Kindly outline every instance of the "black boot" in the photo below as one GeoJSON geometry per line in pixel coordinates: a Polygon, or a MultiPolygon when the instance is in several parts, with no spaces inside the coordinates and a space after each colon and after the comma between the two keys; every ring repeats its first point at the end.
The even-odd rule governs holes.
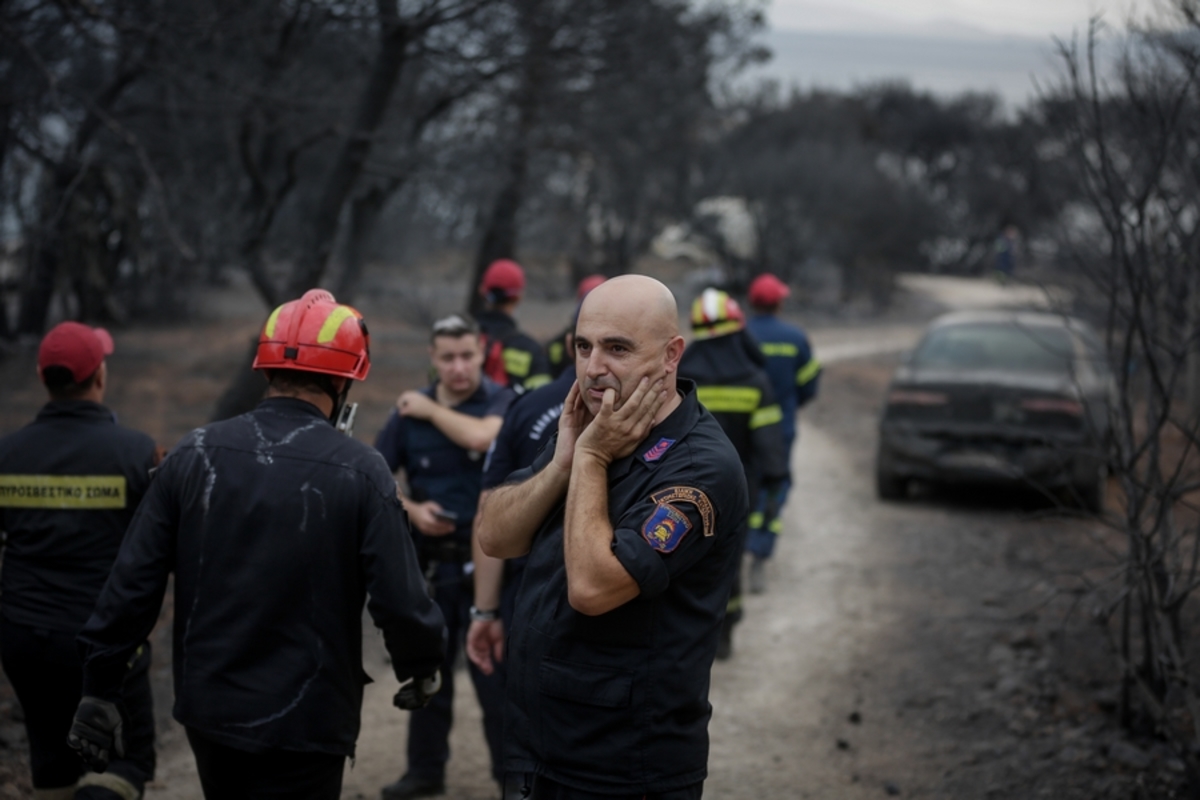
{"type": "Polygon", "coordinates": [[[382,800],[404,800],[441,795],[445,793],[444,779],[423,778],[407,773],[397,781],[387,785],[381,791],[382,800]]]}

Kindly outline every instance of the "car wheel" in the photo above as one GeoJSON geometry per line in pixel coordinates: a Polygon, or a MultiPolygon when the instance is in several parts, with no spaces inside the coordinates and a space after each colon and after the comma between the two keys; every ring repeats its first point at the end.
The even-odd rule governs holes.
{"type": "Polygon", "coordinates": [[[877,496],[883,500],[902,500],[907,498],[908,483],[907,479],[896,475],[881,465],[876,468],[876,488],[877,496]]]}

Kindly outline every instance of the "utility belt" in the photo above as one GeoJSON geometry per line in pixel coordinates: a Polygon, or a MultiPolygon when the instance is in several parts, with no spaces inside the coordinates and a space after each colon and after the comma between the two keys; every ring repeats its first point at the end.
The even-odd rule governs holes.
{"type": "Polygon", "coordinates": [[[469,542],[464,542],[449,537],[426,537],[421,540],[419,548],[419,557],[422,568],[426,568],[432,564],[465,564],[472,560],[471,546],[469,542]]]}

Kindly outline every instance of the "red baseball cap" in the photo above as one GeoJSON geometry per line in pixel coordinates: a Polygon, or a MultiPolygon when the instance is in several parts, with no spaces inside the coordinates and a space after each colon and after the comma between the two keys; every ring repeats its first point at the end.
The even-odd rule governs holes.
{"type": "Polygon", "coordinates": [[[748,296],[752,305],[768,307],[777,305],[790,295],[790,288],[771,273],[765,273],[754,279],[749,288],[748,296]]]}
{"type": "Polygon", "coordinates": [[[606,276],[599,274],[592,274],[583,278],[579,283],[577,289],[577,302],[582,301],[587,294],[607,280],[606,276]]]}
{"type": "Polygon", "coordinates": [[[75,382],[80,383],[95,373],[106,356],[111,355],[114,349],[113,341],[109,333],[101,328],[93,328],[77,322],[69,321],[58,324],[48,332],[40,343],[38,355],[38,371],[40,376],[47,367],[64,367],[70,371],[75,382]]]}
{"type": "Polygon", "coordinates": [[[480,293],[485,295],[493,291],[502,292],[506,298],[514,298],[520,296],[525,286],[525,275],[523,269],[517,262],[507,259],[499,259],[491,263],[483,274],[480,286],[480,293]]]}

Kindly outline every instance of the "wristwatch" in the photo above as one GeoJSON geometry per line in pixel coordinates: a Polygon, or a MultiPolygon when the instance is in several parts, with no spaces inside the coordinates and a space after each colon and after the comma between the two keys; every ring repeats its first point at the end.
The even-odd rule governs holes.
{"type": "Polygon", "coordinates": [[[469,616],[472,621],[488,622],[500,619],[499,609],[485,610],[481,610],[472,604],[469,609],[469,616]]]}

